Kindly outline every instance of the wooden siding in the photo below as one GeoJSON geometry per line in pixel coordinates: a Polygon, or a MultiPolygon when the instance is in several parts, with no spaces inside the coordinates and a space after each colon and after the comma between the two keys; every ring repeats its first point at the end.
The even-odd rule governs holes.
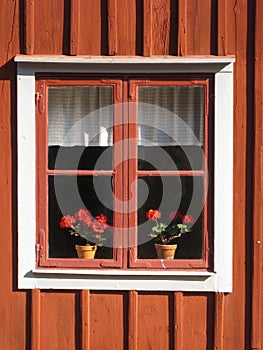
{"type": "Polygon", "coordinates": [[[263,10],[263,0],[78,0],[2,0],[0,15],[0,92],[1,96],[0,113],[0,175],[1,243],[0,266],[1,277],[0,292],[0,348],[4,350],[37,349],[91,350],[100,349],[161,350],[176,349],[221,350],[262,349],[262,252],[262,146],[262,138],[263,10]],[[171,292],[163,293],[81,291],[22,291],[17,289],[17,247],[16,196],[16,67],[12,59],[18,53],[34,54],[97,55],[235,55],[234,112],[234,257],[233,265],[234,287],[232,294],[171,292]]]}

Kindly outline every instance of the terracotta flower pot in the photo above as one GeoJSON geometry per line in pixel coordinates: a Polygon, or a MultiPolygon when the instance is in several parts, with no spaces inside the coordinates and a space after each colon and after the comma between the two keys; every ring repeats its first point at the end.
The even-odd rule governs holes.
{"type": "Polygon", "coordinates": [[[176,248],[177,250],[177,244],[173,245],[167,245],[155,244],[156,254],[157,252],[157,257],[160,259],[174,259],[176,248]]]}
{"type": "Polygon", "coordinates": [[[87,246],[87,245],[85,246],[75,245],[75,248],[77,252],[78,256],[78,258],[87,259],[94,259],[97,248],[97,246],[96,245],[92,246],[91,245],[87,246]]]}

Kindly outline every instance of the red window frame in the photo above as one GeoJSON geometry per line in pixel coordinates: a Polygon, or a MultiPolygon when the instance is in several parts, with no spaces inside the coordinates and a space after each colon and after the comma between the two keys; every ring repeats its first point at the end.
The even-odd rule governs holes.
{"type": "MultiPolygon", "coordinates": [[[[69,175],[80,176],[107,176],[112,177],[115,190],[116,198],[122,199],[122,189],[115,185],[122,182],[122,167],[114,167],[115,157],[122,157],[122,150],[118,147],[113,147],[113,170],[52,170],[48,168],[48,88],[55,86],[111,86],[113,89],[113,99],[114,107],[113,111],[114,125],[114,136],[113,143],[118,145],[118,141],[122,138],[122,115],[116,106],[121,102],[122,88],[120,80],[108,79],[73,80],[61,79],[45,79],[41,78],[36,82],[37,93],[41,97],[36,109],[37,160],[37,211],[36,215],[37,219],[37,231],[40,237],[37,237],[38,243],[37,265],[41,267],[82,268],[86,267],[93,268],[112,267],[116,268],[122,266],[122,254],[119,248],[113,248],[113,259],[98,259],[90,260],[70,258],[52,258],[48,257],[48,176],[55,176],[69,175]]],[[[114,226],[119,228],[122,224],[122,218],[118,210],[114,217],[114,226]]],[[[114,246],[118,246],[117,237],[113,232],[114,246]]],[[[115,207],[116,200],[114,200],[113,207],[115,207]]]]}
{"type": "MultiPolygon", "coordinates": [[[[206,169],[198,170],[171,170],[151,171],[137,169],[137,159],[133,158],[134,154],[138,155],[137,146],[131,139],[137,139],[138,113],[137,107],[139,86],[191,86],[196,85],[204,87],[205,94],[204,99],[204,151],[205,159],[209,167],[209,174],[212,175],[213,171],[211,164],[213,164],[213,132],[212,75],[190,77],[185,75],[172,77],[171,75],[159,77],[147,75],[144,80],[131,75],[127,76],[123,75],[111,77],[106,80],[97,76],[87,78],[67,75],[51,76],[38,74],[36,82],[36,140],[37,158],[36,156],[37,171],[36,192],[37,202],[36,211],[37,225],[36,229],[37,235],[36,239],[37,245],[36,267],[47,268],[53,267],[58,268],[91,268],[154,269],[205,269],[212,268],[212,231],[213,223],[212,188],[209,188],[207,199],[204,206],[203,217],[202,259],[177,259],[171,260],[147,259],[137,259],[137,209],[130,206],[131,193],[129,189],[139,176],[202,176],[206,189],[208,180],[206,169]],[[91,176],[112,176],[115,196],[122,201],[123,208],[119,208],[114,215],[114,227],[122,228],[122,238],[114,234],[113,259],[98,259],[90,260],[70,258],[48,258],[48,179],[49,175],[58,176],[64,175],[91,176]],[[48,90],[49,86],[112,86],[113,90],[114,114],[114,124],[113,170],[48,170],[48,90]],[[129,140],[124,142],[122,147],[116,146],[120,140],[129,140]],[[120,107],[122,102],[134,102],[120,107]],[[120,157],[124,160],[120,165],[119,161],[120,157]],[[135,228],[131,230],[127,227],[135,228]],[[118,166],[114,166],[115,162],[118,166]]],[[[120,204],[115,200],[114,207],[120,204]]],[[[137,198],[137,187],[135,193],[137,198]]]]}
{"type": "MultiPolygon", "coordinates": [[[[141,176],[197,176],[203,178],[204,188],[205,193],[208,187],[208,176],[206,164],[213,163],[207,160],[212,157],[212,123],[209,124],[209,112],[211,97],[211,92],[209,88],[209,83],[210,79],[190,80],[165,80],[161,79],[157,80],[153,79],[143,80],[130,80],[130,87],[129,102],[138,102],[138,88],[141,86],[204,86],[204,157],[205,161],[202,170],[160,170],[156,171],[150,170],[137,170],[138,144],[132,146],[128,159],[130,159],[129,183],[128,187],[131,188],[132,184],[137,184],[137,179],[141,176]]],[[[130,208],[129,226],[133,228],[130,235],[129,252],[129,267],[134,268],[173,269],[187,269],[202,268],[207,269],[210,264],[210,249],[211,241],[208,236],[211,234],[211,217],[208,217],[208,207],[210,200],[209,193],[208,200],[204,202],[203,217],[202,253],[202,259],[177,259],[171,260],[149,259],[138,259],[137,254],[137,238],[138,234],[137,229],[137,208],[130,208]]],[[[129,128],[130,130],[129,134],[131,139],[138,140],[137,130],[138,116],[138,110],[132,103],[129,113],[133,121],[129,128]]],[[[136,198],[133,202],[137,203],[138,187],[133,190],[136,198]]]]}

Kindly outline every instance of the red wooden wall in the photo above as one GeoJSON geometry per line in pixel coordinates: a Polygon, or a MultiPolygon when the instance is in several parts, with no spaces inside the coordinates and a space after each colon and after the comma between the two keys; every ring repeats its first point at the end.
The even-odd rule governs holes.
{"type": "Polygon", "coordinates": [[[0,206],[1,213],[0,252],[0,350],[38,349],[67,350],[77,349],[98,350],[102,349],[159,350],[177,349],[220,350],[263,349],[262,296],[261,288],[262,280],[262,179],[263,45],[263,0],[44,0],[1,0],[0,5],[0,206]],[[12,59],[18,53],[34,54],[97,55],[235,55],[234,112],[234,268],[233,294],[171,292],[165,293],[126,292],[17,290],[17,263],[16,176],[16,67],[12,59]]]}

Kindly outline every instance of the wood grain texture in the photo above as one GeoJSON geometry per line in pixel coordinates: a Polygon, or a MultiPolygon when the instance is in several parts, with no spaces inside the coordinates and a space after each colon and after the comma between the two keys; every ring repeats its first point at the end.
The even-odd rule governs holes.
{"type": "Polygon", "coordinates": [[[63,0],[46,0],[45,2],[39,1],[35,2],[34,7],[34,21],[35,25],[34,36],[34,54],[63,54],[64,30],[64,24],[68,24],[64,22],[65,18],[64,14],[65,10],[64,6],[67,2],[63,0]]]}
{"type": "Polygon", "coordinates": [[[117,0],[108,0],[108,46],[109,55],[116,55],[117,53],[117,5],[117,0]]]}
{"type": "Polygon", "coordinates": [[[61,292],[41,292],[41,302],[40,333],[41,343],[40,350],[51,349],[58,349],[71,350],[75,349],[75,319],[76,315],[75,310],[75,293],[71,292],[61,292]]]}
{"type": "Polygon", "coordinates": [[[136,0],[117,0],[117,55],[136,55],[136,0]]]}
{"type": "Polygon", "coordinates": [[[223,350],[223,345],[224,327],[224,294],[222,293],[216,293],[215,296],[215,301],[214,322],[214,350],[223,350]]]}
{"type": "Polygon", "coordinates": [[[71,0],[70,5],[70,54],[72,55],[76,55],[79,53],[79,49],[80,29],[80,0],[71,0]]]}
{"type": "Polygon", "coordinates": [[[210,317],[209,313],[212,311],[208,309],[208,298],[206,295],[194,294],[184,294],[183,311],[183,345],[182,350],[193,349],[211,349],[211,341],[207,339],[208,334],[208,317],[210,317]]]}
{"type": "MultiPolygon", "coordinates": [[[[246,168],[247,156],[246,152],[247,148],[247,108],[248,108],[246,96],[247,92],[247,72],[246,68],[247,50],[247,1],[239,1],[233,2],[231,12],[235,20],[235,32],[227,32],[227,39],[228,47],[235,47],[235,53],[236,57],[234,81],[234,182],[234,200],[233,198],[234,235],[233,248],[234,246],[233,269],[233,293],[225,296],[224,338],[224,342],[223,346],[224,350],[236,350],[246,348],[246,327],[250,326],[246,323],[246,319],[249,321],[246,311],[246,295],[249,291],[250,286],[246,284],[246,266],[251,258],[247,257],[246,242],[246,220],[247,216],[246,207],[246,168]]],[[[252,233],[247,232],[248,236],[252,233]]]]}
{"type": "Polygon", "coordinates": [[[41,309],[40,290],[38,289],[34,289],[36,290],[32,290],[31,297],[31,343],[32,349],[36,350],[40,350],[40,346],[41,342],[40,337],[40,317],[41,309]]]}
{"type": "Polygon", "coordinates": [[[187,55],[206,55],[210,53],[211,33],[211,0],[201,0],[203,1],[195,0],[187,0],[187,55]]]}
{"type": "Polygon", "coordinates": [[[218,45],[217,43],[218,54],[221,55],[227,55],[228,50],[227,43],[227,23],[228,15],[227,0],[220,0],[222,1],[218,1],[218,19],[217,40],[218,45]]]}
{"type": "Polygon", "coordinates": [[[188,42],[187,39],[188,32],[187,27],[188,29],[187,22],[187,1],[189,0],[178,0],[178,55],[181,56],[186,56],[188,52],[187,47],[188,42]]]}
{"type": "Polygon", "coordinates": [[[127,321],[123,316],[127,317],[128,312],[127,309],[126,293],[118,292],[114,293],[98,292],[90,292],[90,346],[91,350],[100,349],[108,350],[113,349],[119,350],[127,348],[127,321]]]}
{"type": "Polygon", "coordinates": [[[144,0],[143,13],[143,55],[146,56],[151,56],[152,54],[152,0],[144,0]]]}
{"type": "Polygon", "coordinates": [[[78,54],[82,55],[101,55],[102,37],[102,19],[104,18],[102,15],[102,1],[93,1],[79,0],[79,8],[78,12],[79,20],[79,43],[78,47],[79,49],[78,54]]]}
{"type": "Polygon", "coordinates": [[[174,295],[174,346],[175,350],[178,350],[183,349],[183,333],[184,329],[183,316],[183,293],[181,292],[175,292],[174,295]]]}
{"type": "Polygon", "coordinates": [[[152,0],[152,55],[168,55],[170,46],[170,34],[171,36],[170,27],[170,2],[166,0],[152,0]]]}
{"type": "Polygon", "coordinates": [[[129,321],[129,349],[137,350],[138,340],[138,292],[136,291],[130,291],[129,294],[129,315],[128,313],[129,321]]]}
{"type": "Polygon", "coordinates": [[[89,350],[90,350],[90,293],[88,290],[85,290],[81,291],[81,296],[80,309],[79,311],[81,315],[81,343],[82,349],[89,350]]]}
{"type": "Polygon", "coordinates": [[[1,245],[0,264],[0,274],[1,278],[0,287],[0,348],[9,350],[24,349],[30,345],[29,333],[30,323],[26,324],[26,312],[30,307],[29,293],[17,290],[17,232],[16,209],[16,97],[16,66],[12,60],[13,56],[19,51],[23,43],[20,37],[20,31],[19,2],[5,0],[1,2],[0,21],[1,25],[0,36],[0,94],[1,98],[0,109],[0,192],[0,208],[2,217],[1,224],[3,229],[0,232],[1,245]]]}
{"type": "Polygon", "coordinates": [[[34,0],[25,0],[24,5],[24,14],[25,32],[24,45],[24,49],[26,54],[33,54],[34,52],[34,0]]]}
{"type": "Polygon", "coordinates": [[[152,294],[146,293],[139,293],[138,304],[138,350],[152,349],[153,350],[165,349],[169,349],[170,343],[169,328],[171,326],[170,322],[169,307],[170,299],[170,295],[166,293],[156,293],[152,294]]]}
{"type": "MultiPolygon", "coordinates": [[[[235,55],[236,53],[237,46],[236,31],[236,14],[237,14],[236,10],[237,0],[226,0],[226,13],[227,11],[226,20],[226,34],[227,54],[230,55],[235,55]]],[[[224,20],[222,19],[224,18],[220,17],[218,19],[219,21],[224,20]]],[[[243,17],[244,21],[245,17],[243,17]]]]}

